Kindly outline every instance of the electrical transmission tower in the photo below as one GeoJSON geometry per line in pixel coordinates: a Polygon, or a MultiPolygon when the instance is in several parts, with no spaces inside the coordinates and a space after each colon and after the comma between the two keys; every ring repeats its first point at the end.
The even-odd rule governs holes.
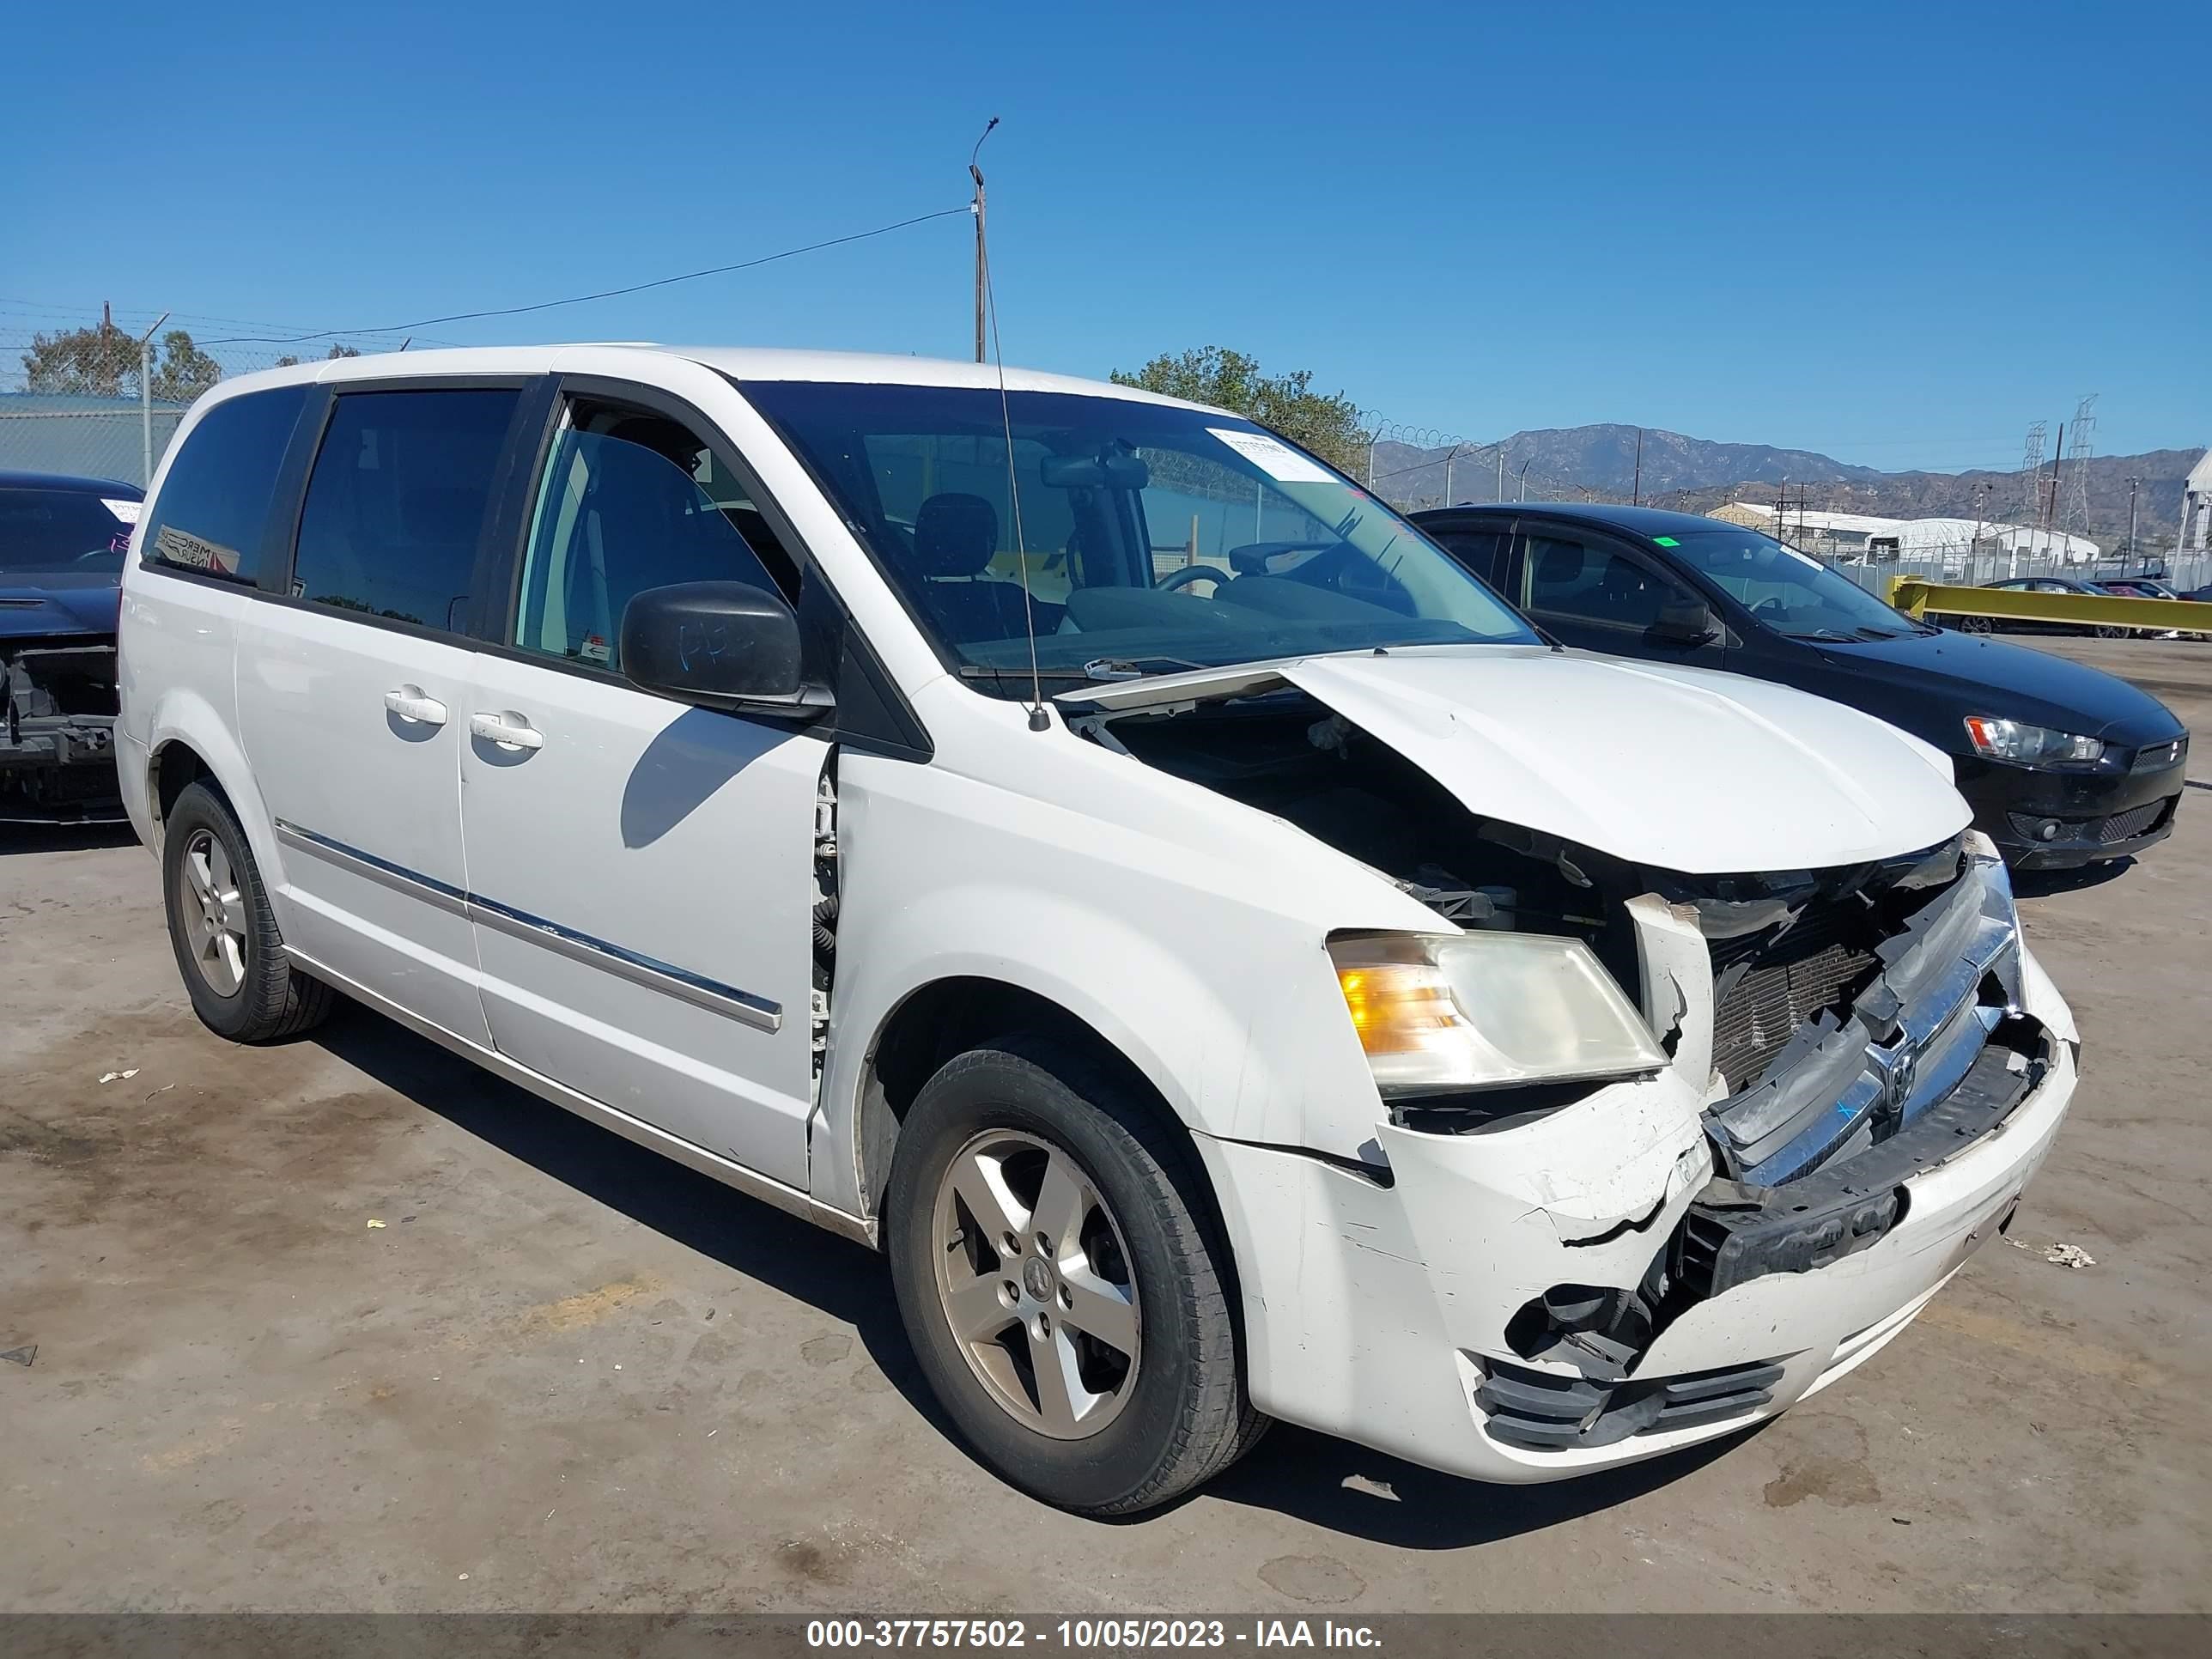
{"type": "Polygon", "coordinates": [[[2044,458],[2047,422],[2039,420],[2029,427],[2027,433],[2021,471],[2023,522],[2032,525],[2039,522],[2042,515],[2042,489],[2041,468],[2044,458]]]}
{"type": "Polygon", "coordinates": [[[2087,489],[2087,464],[2094,451],[2094,433],[2096,419],[2093,410],[2099,394],[2094,392],[2081,398],[2073,423],[2073,436],[2065,458],[2069,474],[2068,496],[2061,530],[2066,533],[2087,533],[2088,516],[2087,489]]]}

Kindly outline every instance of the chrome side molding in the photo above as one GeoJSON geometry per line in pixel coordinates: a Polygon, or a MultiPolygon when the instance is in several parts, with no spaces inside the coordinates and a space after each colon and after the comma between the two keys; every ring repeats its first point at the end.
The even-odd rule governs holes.
{"type": "Polygon", "coordinates": [[[453,887],[279,818],[274,827],[279,842],[445,911],[613,973],[636,984],[771,1033],[780,1030],[783,1017],[781,1004],[550,921],[453,887]]]}

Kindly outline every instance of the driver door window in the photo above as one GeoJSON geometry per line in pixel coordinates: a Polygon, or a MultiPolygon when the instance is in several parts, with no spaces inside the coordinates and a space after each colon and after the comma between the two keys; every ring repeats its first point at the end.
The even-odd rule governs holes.
{"type": "Polygon", "coordinates": [[[620,622],[629,599],[649,587],[697,580],[736,580],[796,600],[796,568],[742,486],[696,436],[672,420],[621,409],[579,405],[560,436],[542,481],[524,573],[514,642],[520,649],[618,673],[620,622]]]}
{"type": "Polygon", "coordinates": [[[1571,644],[1626,655],[1651,655],[1652,643],[1646,636],[1668,609],[1698,605],[1698,596],[1626,551],[1600,541],[1551,529],[1526,534],[1523,564],[1524,605],[1535,620],[1571,644]]]}

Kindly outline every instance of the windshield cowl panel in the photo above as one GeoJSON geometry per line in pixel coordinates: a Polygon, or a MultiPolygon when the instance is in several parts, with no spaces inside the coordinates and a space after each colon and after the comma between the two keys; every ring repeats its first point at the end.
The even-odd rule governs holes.
{"type": "Polygon", "coordinates": [[[1033,629],[1036,672],[1065,684],[1400,645],[1536,642],[1524,620],[1391,508],[1318,460],[1253,424],[1233,416],[1098,394],[995,392],[969,388],[833,382],[745,381],[739,388],[803,459],[946,663],[977,690],[997,692],[1030,672],[1033,629]]]}

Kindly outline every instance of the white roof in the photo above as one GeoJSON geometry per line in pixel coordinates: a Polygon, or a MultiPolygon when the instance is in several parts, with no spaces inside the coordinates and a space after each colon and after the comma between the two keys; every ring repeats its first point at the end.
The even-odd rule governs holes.
{"type": "MultiPolygon", "coordinates": [[[[1956,518],[1902,519],[1791,508],[1783,520],[1785,526],[1804,526],[1808,529],[1897,539],[1900,554],[1948,549],[1965,550],[1978,532],[1983,540],[1995,540],[2006,550],[2054,555],[2075,563],[2094,559],[2100,554],[2098,544],[2089,538],[2000,522],[1956,518]]],[[[1777,509],[1771,504],[1738,501],[1731,505],[1771,520],[1777,509]]]]}
{"type": "MultiPolygon", "coordinates": [[[[1001,384],[998,368],[989,364],[894,355],[720,346],[680,347],[646,342],[607,342],[520,346],[465,347],[325,359],[224,380],[223,391],[299,382],[332,382],[398,375],[507,374],[553,373],[587,352],[602,371],[609,351],[672,357],[696,362],[743,381],[811,381],[957,387],[996,391],[1001,384]]],[[[1007,391],[1062,392],[1115,398],[1216,413],[1224,412],[1134,387],[1009,366],[1003,372],[1007,391]]]]}

